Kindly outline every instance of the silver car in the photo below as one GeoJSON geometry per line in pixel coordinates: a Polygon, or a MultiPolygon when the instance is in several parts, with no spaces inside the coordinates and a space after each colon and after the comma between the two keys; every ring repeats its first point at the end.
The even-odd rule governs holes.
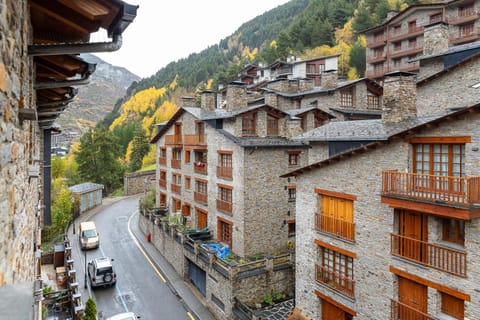
{"type": "Polygon", "coordinates": [[[113,267],[112,262],[114,260],[107,257],[99,257],[101,258],[96,258],[92,260],[88,264],[88,275],[90,282],[91,287],[94,288],[102,286],[102,287],[113,286],[116,284],[116,274],[113,267]]]}

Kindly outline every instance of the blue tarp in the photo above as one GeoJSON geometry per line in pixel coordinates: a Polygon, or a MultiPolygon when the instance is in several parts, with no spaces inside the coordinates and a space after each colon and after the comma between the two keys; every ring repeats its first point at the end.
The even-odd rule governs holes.
{"type": "Polygon", "coordinates": [[[230,252],[229,247],[218,243],[214,244],[202,244],[202,248],[203,247],[211,252],[216,253],[216,256],[221,259],[223,260],[227,258],[230,254],[230,252]]]}

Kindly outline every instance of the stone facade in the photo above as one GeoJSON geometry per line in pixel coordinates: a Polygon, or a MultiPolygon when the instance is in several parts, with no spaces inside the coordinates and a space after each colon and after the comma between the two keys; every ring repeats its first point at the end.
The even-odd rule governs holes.
{"type": "Polygon", "coordinates": [[[0,1],[0,53],[0,119],[0,131],[1,135],[0,148],[0,225],[2,232],[0,238],[0,286],[32,281],[36,279],[38,260],[35,255],[36,249],[35,245],[40,244],[40,216],[39,211],[41,200],[40,156],[41,134],[37,123],[21,119],[20,110],[35,107],[33,91],[32,59],[27,56],[27,45],[30,31],[27,17],[29,14],[27,1],[0,1]]]}
{"type": "Polygon", "coordinates": [[[439,54],[445,52],[449,47],[449,42],[448,25],[442,22],[440,22],[424,27],[424,42],[423,55],[427,56],[439,54]]]}
{"type": "Polygon", "coordinates": [[[412,74],[407,74],[397,73],[395,74],[390,74],[385,77],[384,84],[383,109],[382,120],[384,123],[400,122],[407,119],[416,117],[417,113],[416,98],[416,76],[412,74]]]}
{"type": "Polygon", "coordinates": [[[155,189],[155,170],[149,170],[151,171],[138,172],[125,174],[124,179],[124,195],[128,196],[147,192],[155,189]]]}
{"type": "MultiPolygon", "coordinates": [[[[478,218],[465,222],[465,246],[461,250],[467,252],[467,277],[461,277],[394,257],[390,252],[390,233],[399,231],[396,211],[382,203],[382,170],[397,170],[401,172],[412,172],[412,147],[408,142],[398,141],[381,148],[332,164],[322,169],[309,171],[297,177],[297,212],[302,212],[297,218],[296,242],[303,248],[297,251],[296,296],[297,306],[309,316],[321,320],[321,300],[313,293],[316,290],[358,313],[354,319],[388,319],[390,315],[390,299],[397,299],[396,275],[389,271],[391,266],[436,284],[441,284],[447,288],[436,289],[430,285],[428,291],[428,313],[434,315],[440,315],[441,290],[452,290],[469,296],[470,300],[465,302],[465,319],[475,319],[480,312],[479,306],[475,302],[480,298],[473,276],[480,271],[480,262],[478,252],[478,218]],[[357,196],[354,202],[355,242],[351,243],[315,231],[315,214],[319,209],[320,195],[314,192],[316,188],[357,196]],[[353,299],[345,296],[315,281],[314,267],[319,248],[315,243],[316,238],[335,247],[355,253],[354,265],[355,295],[353,299]]],[[[480,155],[477,151],[480,139],[476,129],[480,124],[480,116],[476,113],[455,121],[443,123],[436,128],[411,137],[428,137],[467,136],[471,137],[471,143],[466,144],[465,152],[466,176],[473,175],[478,177],[480,155]]],[[[435,244],[446,245],[440,238],[440,218],[430,215],[428,219],[428,241],[435,244]]]]}

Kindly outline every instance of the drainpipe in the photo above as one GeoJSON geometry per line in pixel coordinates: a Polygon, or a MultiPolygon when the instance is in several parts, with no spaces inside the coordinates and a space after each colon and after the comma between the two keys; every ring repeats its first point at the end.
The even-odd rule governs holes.
{"type": "Polygon", "coordinates": [[[122,36],[119,34],[114,34],[112,37],[112,42],[84,43],[77,44],[77,43],[48,44],[38,45],[28,45],[28,54],[31,56],[46,56],[51,55],[74,54],[88,53],[105,52],[111,52],[116,51],[120,49],[122,45],[122,36]]]}
{"type": "Polygon", "coordinates": [[[52,129],[44,130],[44,138],[43,142],[44,146],[43,145],[44,153],[43,157],[44,167],[43,191],[44,216],[43,214],[44,220],[44,225],[48,226],[52,224],[51,211],[51,133],[52,129]]]}
{"type": "Polygon", "coordinates": [[[89,77],[94,73],[96,68],[96,64],[88,64],[88,70],[80,77],[82,78],[67,80],[56,80],[37,82],[34,85],[34,89],[49,89],[63,87],[67,87],[79,85],[84,85],[89,83],[89,77]]]}

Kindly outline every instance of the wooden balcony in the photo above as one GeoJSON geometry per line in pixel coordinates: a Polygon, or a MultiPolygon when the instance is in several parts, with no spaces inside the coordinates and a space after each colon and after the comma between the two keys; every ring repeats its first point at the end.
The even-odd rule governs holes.
{"type": "Polygon", "coordinates": [[[473,21],[479,18],[480,16],[480,9],[471,8],[469,9],[460,11],[455,15],[451,15],[447,18],[447,22],[451,25],[456,25],[465,23],[473,21]]]}
{"type": "Polygon", "coordinates": [[[171,186],[171,191],[178,194],[181,194],[181,185],[173,184],[173,183],[169,186],[171,186]]]}
{"type": "Polygon", "coordinates": [[[160,179],[159,182],[159,186],[166,189],[167,184],[166,180],[164,180],[160,179]]]}
{"type": "Polygon", "coordinates": [[[456,45],[460,44],[474,41],[480,38],[480,28],[476,28],[478,29],[474,29],[471,33],[457,33],[457,35],[454,35],[450,37],[450,41],[454,44],[456,45]]]}
{"type": "Polygon", "coordinates": [[[171,159],[171,166],[172,168],[181,169],[181,160],[177,159],[171,159]]]}
{"type": "Polygon", "coordinates": [[[217,199],[217,210],[231,215],[232,213],[232,204],[233,203],[229,202],[219,199],[217,199]]]}
{"type": "Polygon", "coordinates": [[[206,146],[206,135],[201,135],[195,134],[197,135],[184,135],[184,143],[185,145],[196,146],[206,146]]]}
{"type": "Polygon", "coordinates": [[[208,194],[200,193],[196,191],[194,193],[194,200],[199,203],[206,205],[208,205],[208,194]]]}
{"type": "Polygon", "coordinates": [[[196,173],[207,174],[208,170],[208,165],[205,163],[199,162],[195,162],[194,165],[194,172],[196,173]]]}
{"type": "Polygon", "coordinates": [[[225,179],[232,179],[232,169],[234,168],[229,167],[225,167],[217,166],[217,177],[225,179]]]}
{"type": "Polygon", "coordinates": [[[355,282],[352,278],[345,277],[335,272],[334,272],[327,268],[317,264],[315,266],[315,280],[320,283],[326,285],[332,289],[353,298],[354,296],[354,288],[355,282]]]}
{"type": "Polygon", "coordinates": [[[391,42],[395,42],[401,40],[410,38],[418,36],[422,34],[423,34],[424,28],[423,26],[418,26],[414,27],[409,27],[408,30],[403,30],[405,31],[396,34],[392,33],[389,34],[388,41],[391,42]]]}
{"type": "Polygon", "coordinates": [[[165,157],[161,158],[161,156],[158,160],[158,162],[160,165],[164,165],[165,167],[166,163],[166,159],[165,157]]]}
{"type": "Polygon", "coordinates": [[[182,145],[182,136],[178,135],[166,135],[165,138],[165,145],[182,145]]]}
{"type": "Polygon", "coordinates": [[[386,41],[386,37],[384,36],[378,36],[380,37],[368,38],[367,39],[367,46],[368,48],[372,48],[379,47],[385,45],[386,41]]]}
{"type": "Polygon", "coordinates": [[[466,277],[467,254],[465,252],[447,247],[418,240],[397,234],[391,234],[391,254],[429,267],[462,277],[466,277]]]}
{"type": "Polygon", "coordinates": [[[320,213],[316,213],[315,220],[315,226],[316,230],[330,234],[337,237],[351,241],[355,241],[355,225],[354,223],[339,219],[329,216],[323,215],[320,213]]]}
{"type": "Polygon", "coordinates": [[[438,318],[429,315],[411,307],[407,305],[392,299],[391,302],[391,313],[390,320],[438,320],[438,318]]]}
{"type": "Polygon", "coordinates": [[[384,69],[371,70],[366,72],[366,77],[371,78],[378,78],[383,77],[387,70],[386,68],[382,68],[384,69]]]}
{"type": "Polygon", "coordinates": [[[386,55],[384,54],[380,54],[382,55],[374,55],[370,57],[367,58],[367,63],[376,63],[381,62],[386,60],[386,55]]]}
{"type": "Polygon", "coordinates": [[[392,59],[409,55],[413,55],[418,53],[422,53],[423,51],[423,47],[419,46],[415,46],[413,47],[408,47],[403,49],[397,50],[391,50],[389,55],[389,59],[392,59]]]}
{"type": "Polygon", "coordinates": [[[384,171],[382,179],[382,195],[391,196],[396,196],[437,203],[467,206],[480,203],[480,177],[474,176],[464,177],[442,176],[410,173],[395,171],[384,171]]]}

